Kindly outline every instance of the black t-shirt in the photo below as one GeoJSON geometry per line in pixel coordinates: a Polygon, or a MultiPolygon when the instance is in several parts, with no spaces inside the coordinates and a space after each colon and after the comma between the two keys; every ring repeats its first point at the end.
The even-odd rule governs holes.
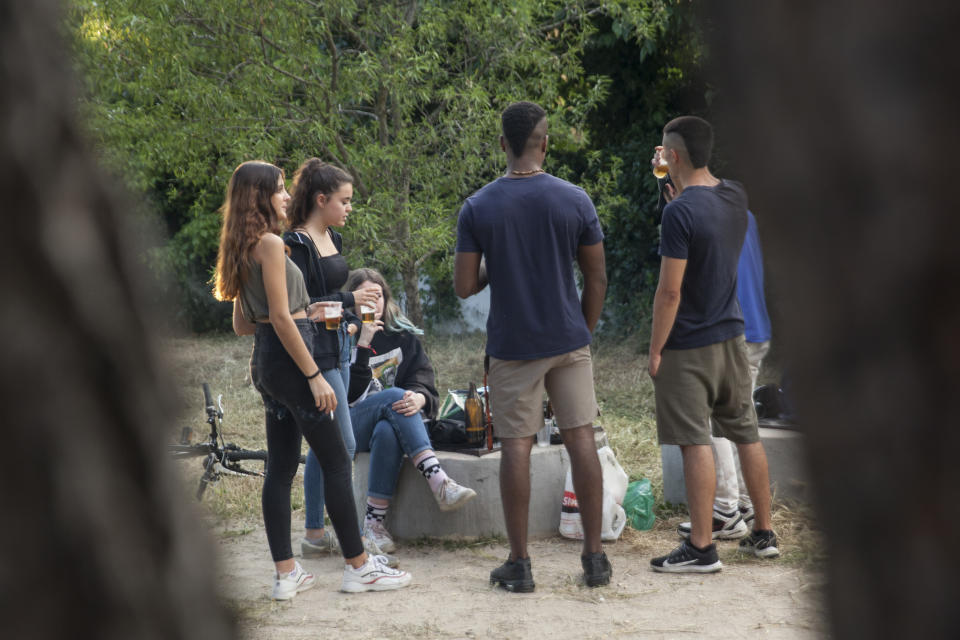
{"type": "Polygon", "coordinates": [[[744,333],[744,322],[737,298],[737,275],[739,258],[747,228],[747,197],[741,183],[723,179],[715,187],[689,186],[674,200],[664,207],[661,231],[660,256],[687,260],[681,291],[681,298],[676,320],[665,347],[669,349],[690,349],[722,342],[744,333]]]}
{"type": "Polygon", "coordinates": [[[436,388],[433,367],[418,337],[407,331],[382,331],[375,334],[369,349],[356,347],[351,370],[348,398],[351,406],[375,393],[391,387],[422,393],[427,400],[422,412],[426,418],[435,419],[439,406],[439,395],[436,388]]]}

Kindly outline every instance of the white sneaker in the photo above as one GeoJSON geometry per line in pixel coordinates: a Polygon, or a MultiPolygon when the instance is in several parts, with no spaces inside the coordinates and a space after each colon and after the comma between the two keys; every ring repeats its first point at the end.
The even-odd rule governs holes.
{"type": "Polygon", "coordinates": [[[379,549],[378,553],[391,553],[395,551],[396,546],[392,538],[381,522],[374,522],[364,521],[363,537],[375,544],[379,549]]]}
{"type": "Polygon", "coordinates": [[[356,593],[368,591],[380,591],[400,589],[410,584],[412,578],[409,573],[388,567],[384,556],[368,555],[367,562],[356,570],[348,564],[344,568],[341,591],[351,593],[356,593]]]}
{"type": "Polygon", "coordinates": [[[288,600],[293,598],[300,592],[307,590],[315,586],[316,582],[315,576],[304,571],[300,564],[297,562],[294,569],[291,573],[276,577],[272,595],[272,599],[277,600],[288,600]]]}
{"type": "Polygon", "coordinates": [[[441,511],[450,511],[458,509],[468,501],[476,496],[476,492],[472,489],[460,485],[452,479],[448,477],[434,494],[434,496],[441,511]]]}

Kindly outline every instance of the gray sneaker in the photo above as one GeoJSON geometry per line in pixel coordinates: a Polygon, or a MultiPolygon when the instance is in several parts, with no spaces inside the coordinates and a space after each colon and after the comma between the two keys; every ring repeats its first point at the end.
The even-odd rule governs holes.
{"type": "Polygon", "coordinates": [[[396,556],[385,553],[372,538],[366,536],[362,538],[364,550],[371,556],[378,556],[381,560],[381,562],[390,568],[395,569],[399,567],[399,560],[396,556]]]}
{"type": "Polygon", "coordinates": [[[372,523],[368,521],[365,521],[362,534],[366,540],[370,540],[375,546],[384,552],[390,553],[394,551],[396,547],[392,538],[381,522],[372,523]]]}
{"type": "Polygon", "coordinates": [[[476,496],[476,492],[472,489],[460,485],[448,477],[434,494],[435,499],[441,511],[450,511],[458,509],[470,500],[476,496]]]}
{"type": "Polygon", "coordinates": [[[311,540],[304,537],[301,541],[301,553],[303,558],[314,557],[319,557],[339,553],[340,547],[336,535],[325,528],[322,538],[311,540]]]}

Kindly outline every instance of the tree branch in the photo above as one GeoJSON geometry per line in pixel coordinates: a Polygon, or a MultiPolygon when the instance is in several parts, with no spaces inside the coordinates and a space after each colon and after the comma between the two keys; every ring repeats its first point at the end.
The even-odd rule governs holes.
{"type": "Polygon", "coordinates": [[[337,112],[345,114],[352,114],[365,117],[371,118],[374,120],[379,121],[379,118],[376,114],[365,111],[354,109],[344,109],[341,105],[337,105],[337,112]]]}
{"type": "Polygon", "coordinates": [[[579,19],[588,18],[599,13],[603,10],[603,6],[598,6],[589,10],[582,14],[580,14],[574,11],[568,17],[553,23],[545,25],[541,25],[538,29],[539,33],[544,33],[579,19]]]}

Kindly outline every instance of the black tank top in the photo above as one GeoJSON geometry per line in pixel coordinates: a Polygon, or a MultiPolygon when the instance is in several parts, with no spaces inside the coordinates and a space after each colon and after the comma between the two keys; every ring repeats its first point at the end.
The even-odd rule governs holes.
{"type": "Polygon", "coordinates": [[[326,292],[334,292],[338,291],[343,287],[347,280],[349,272],[349,268],[345,259],[342,254],[337,253],[329,256],[321,256],[319,260],[324,287],[326,292]]]}

